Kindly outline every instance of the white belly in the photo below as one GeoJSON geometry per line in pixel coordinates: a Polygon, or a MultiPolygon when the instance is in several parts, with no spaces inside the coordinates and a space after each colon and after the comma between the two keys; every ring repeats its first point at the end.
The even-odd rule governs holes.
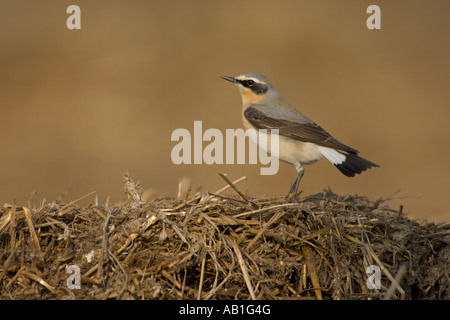
{"type": "Polygon", "coordinates": [[[313,143],[297,141],[286,137],[277,135],[278,137],[278,149],[270,144],[274,143],[272,135],[259,132],[255,134],[249,134],[250,140],[258,145],[258,147],[269,153],[274,157],[291,164],[301,163],[302,164],[311,164],[319,160],[324,159],[320,151],[321,147],[313,143]],[[269,141],[266,143],[261,144],[260,141],[269,141]],[[261,140],[266,139],[268,140],[261,140]]]}

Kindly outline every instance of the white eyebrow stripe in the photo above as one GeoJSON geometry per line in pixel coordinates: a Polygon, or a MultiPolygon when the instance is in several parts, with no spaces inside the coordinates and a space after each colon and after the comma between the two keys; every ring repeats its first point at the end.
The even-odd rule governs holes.
{"type": "Polygon", "coordinates": [[[246,80],[252,80],[257,83],[266,85],[266,83],[256,78],[252,77],[239,76],[234,78],[241,81],[246,80]]]}

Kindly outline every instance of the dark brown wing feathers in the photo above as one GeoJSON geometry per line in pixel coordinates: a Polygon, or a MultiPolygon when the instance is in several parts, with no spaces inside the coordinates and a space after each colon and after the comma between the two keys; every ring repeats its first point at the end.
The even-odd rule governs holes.
{"type": "Polygon", "coordinates": [[[278,129],[280,135],[304,142],[310,142],[321,146],[328,147],[356,154],[359,152],[358,151],[350,147],[343,144],[330,135],[330,134],[313,122],[301,123],[293,121],[280,119],[266,115],[265,113],[252,106],[245,109],[244,114],[245,118],[254,126],[258,129],[278,129]]]}

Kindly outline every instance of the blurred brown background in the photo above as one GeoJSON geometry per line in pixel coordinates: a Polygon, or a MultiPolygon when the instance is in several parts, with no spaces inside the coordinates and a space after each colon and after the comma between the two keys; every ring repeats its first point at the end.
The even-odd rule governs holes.
{"type": "Polygon", "coordinates": [[[238,90],[219,77],[252,71],[266,74],[285,98],[341,141],[361,151],[362,156],[381,165],[381,169],[373,169],[352,179],[345,177],[329,163],[323,162],[307,167],[301,186],[304,195],[316,193],[329,186],[336,193],[364,194],[371,198],[386,197],[401,189],[397,196],[409,196],[389,204],[396,208],[402,203],[410,217],[437,221],[450,220],[449,196],[450,114],[450,62],[449,20],[450,4],[449,0],[347,1],[261,1],[57,1],[2,1],[0,5],[0,202],[26,204],[32,191],[37,191],[31,202],[52,201],[68,190],[65,200],[73,200],[96,189],[100,201],[123,199],[121,174],[127,171],[146,188],[151,188],[161,195],[176,195],[179,180],[187,176],[195,189],[215,191],[226,184],[216,172],[226,172],[232,180],[246,175],[249,179],[238,186],[253,195],[285,195],[297,174],[292,166],[282,163],[277,176],[259,176],[260,165],[173,165],[169,154],[176,143],[170,141],[172,130],[184,127],[193,133],[193,120],[203,120],[203,128],[240,128],[241,103],[238,90]],[[366,9],[371,3],[381,6],[382,30],[368,30],[366,9]],[[81,7],[81,30],[68,30],[66,9],[71,3],[81,7]]]}

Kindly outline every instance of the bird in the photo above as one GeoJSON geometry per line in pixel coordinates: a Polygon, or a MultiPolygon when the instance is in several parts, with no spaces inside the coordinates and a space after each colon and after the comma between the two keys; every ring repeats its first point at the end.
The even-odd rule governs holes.
{"type": "Polygon", "coordinates": [[[245,128],[258,130],[266,129],[268,133],[272,129],[278,129],[279,141],[279,150],[276,157],[280,160],[295,166],[297,172],[297,176],[286,197],[291,200],[296,195],[302,178],[304,174],[304,165],[312,164],[320,160],[328,160],[343,174],[348,177],[353,177],[372,167],[379,167],[378,165],[359,156],[359,151],[342,143],[287,102],[275,89],[268,78],[260,73],[248,72],[235,77],[227,76],[222,76],[223,79],[229,81],[237,86],[240,92],[242,100],[242,121],[245,128]]]}

